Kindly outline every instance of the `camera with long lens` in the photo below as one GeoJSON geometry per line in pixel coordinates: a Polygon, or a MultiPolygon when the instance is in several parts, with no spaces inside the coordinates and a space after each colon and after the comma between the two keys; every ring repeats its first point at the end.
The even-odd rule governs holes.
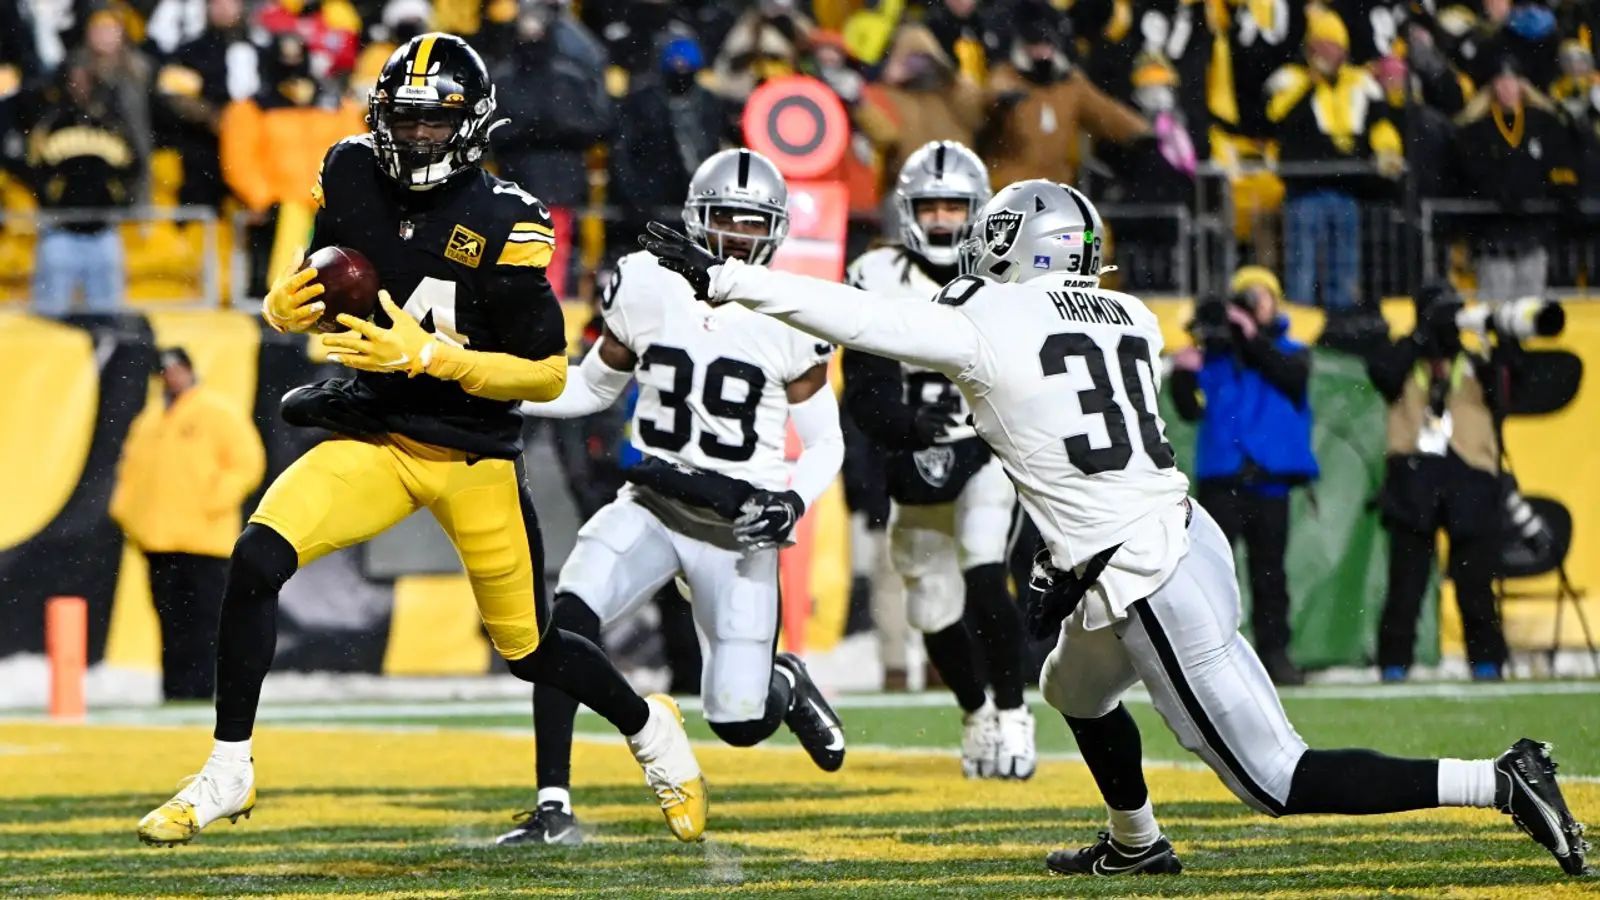
{"type": "Polygon", "coordinates": [[[1515,482],[1508,477],[1505,487],[1503,508],[1505,525],[1509,536],[1518,541],[1531,553],[1542,556],[1554,542],[1554,538],[1545,520],[1537,513],[1518,489],[1515,482]]]}
{"type": "Polygon", "coordinates": [[[1499,336],[1522,340],[1536,336],[1547,337],[1559,335],[1565,327],[1565,313],[1560,303],[1551,299],[1536,297],[1525,297],[1497,304],[1485,304],[1460,310],[1455,317],[1456,327],[1464,331],[1473,331],[1482,334],[1492,332],[1499,336]]]}
{"type": "Polygon", "coordinates": [[[1193,319],[1188,326],[1188,331],[1196,342],[1207,352],[1225,352],[1232,348],[1237,331],[1228,317],[1227,309],[1230,305],[1240,308],[1253,317],[1255,313],[1255,301],[1247,292],[1237,292],[1224,299],[1216,295],[1208,295],[1197,302],[1193,319]]]}

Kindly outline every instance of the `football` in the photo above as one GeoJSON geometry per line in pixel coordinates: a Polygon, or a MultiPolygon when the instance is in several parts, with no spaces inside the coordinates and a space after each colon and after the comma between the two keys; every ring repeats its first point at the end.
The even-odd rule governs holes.
{"type": "Polygon", "coordinates": [[[380,282],[377,272],[369,260],[358,251],[343,247],[332,246],[319,249],[304,261],[302,268],[310,267],[317,270],[316,282],[326,289],[319,299],[325,304],[325,310],[317,325],[317,330],[328,333],[344,330],[337,320],[338,315],[347,314],[364,319],[370,316],[376,307],[380,282]]]}

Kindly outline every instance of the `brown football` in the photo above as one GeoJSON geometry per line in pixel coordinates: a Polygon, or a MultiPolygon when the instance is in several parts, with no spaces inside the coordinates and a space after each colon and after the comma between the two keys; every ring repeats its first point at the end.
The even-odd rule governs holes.
{"type": "Polygon", "coordinates": [[[378,274],[368,259],[358,251],[344,247],[330,246],[317,250],[303,262],[302,268],[310,267],[318,270],[315,282],[324,286],[324,292],[318,299],[325,304],[325,309],[316,327],[321,332],[335,332],[345,330],[335,319],[339,314],[348,314],[363,319],[368,318],[376,307],[380,283],[378,274]]]}

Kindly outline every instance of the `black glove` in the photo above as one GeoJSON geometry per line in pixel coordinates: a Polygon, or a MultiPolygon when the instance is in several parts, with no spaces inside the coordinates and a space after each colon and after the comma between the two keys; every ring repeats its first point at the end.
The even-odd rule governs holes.
{"type": "Polygon", "coordinates": [[[723,262],[699,244],[683,234],[660,222],[652,221],[647,224],[647,235],[640,235],[639,242],[642,247],[656,257],[661,266],[680,275],[690,284],[698,298],[710,302],[710,270],[723,262]]]}
{"type": "Polygon", "coordinates": [[[944,437],[953,423],[952,417],[956,407],[952,404],[925,404],[916,409],[913,416],[912,430],[918,447],[923,448],[932,446],[944,437]]]}
{"type": "Polygon", "coordinates": [[[1064,622],[1073,612],[1089,588],[1099,579],[1111,557],[1121,545],[1113,546],[1091,558],[1085,565],[1083,575],[1056,568],[1048,548],[1042,545],[1035,554],[1029,580],[1029,588],[1024,603],[1024,624],[1033,640],[1043,640],[1058,636],[1064,622]]]}
{"type": "Polygon", "coordinates": [[[793,491],[776,492],[764,490],[758,490],[745,501],[740,515],[734,522],[734,534],[739,543],[749,549],[764,549],[782,545],[804,512],[805,505],[801,497],[793,491]]]}

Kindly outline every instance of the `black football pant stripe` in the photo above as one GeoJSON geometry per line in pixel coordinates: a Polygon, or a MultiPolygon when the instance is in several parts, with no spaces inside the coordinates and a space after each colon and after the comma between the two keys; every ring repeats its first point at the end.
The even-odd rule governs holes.
{"type": "Polygon", "coordinates": [[[1136,612],[1177,696],[1209,749],[1240,785],[1264,808],[1276,816],[1285,815],[1287,808],[1253,778],[1219,732],[1191,686],[1176,653],[1148,599],[1137,602],[1130,608],[1136,612]]]}

